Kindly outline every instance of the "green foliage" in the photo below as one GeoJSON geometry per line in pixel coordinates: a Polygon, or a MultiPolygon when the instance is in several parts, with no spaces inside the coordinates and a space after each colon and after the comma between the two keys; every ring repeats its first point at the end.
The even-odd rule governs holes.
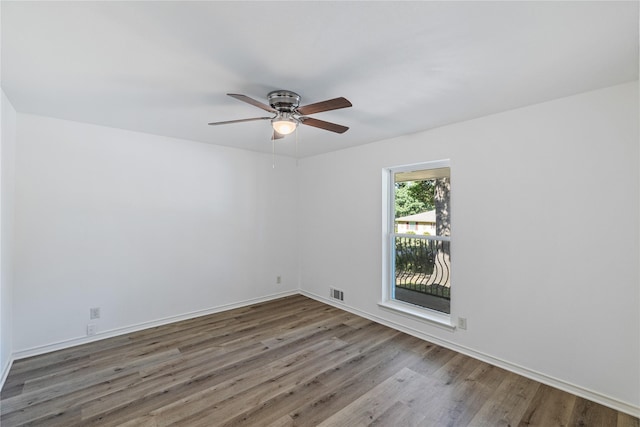
{"type": "Polygon", "coordinates": [[[433,210],[435,205],[434,202],[434,198],[435,180],[428,180],[424,181],[420,181],[408,182],[409,185],[407,190],[411,197],[415,199],[423,202],[427,210],[433,210]]]}
{"type": "Polygon", "coordinates": [[[411,181],[395,183],[395,216],[396,218],[423,212],[434,209],[434,202],[433,198],[434,194],[434,181],[411,181]]]}

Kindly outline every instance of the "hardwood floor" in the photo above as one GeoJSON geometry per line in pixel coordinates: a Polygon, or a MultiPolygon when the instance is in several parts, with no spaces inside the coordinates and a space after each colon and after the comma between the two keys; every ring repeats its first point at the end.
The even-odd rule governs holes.
{"type": "Polygon", "coordinates": [[[623,427],[639,426],[638,419],[536,382],[302,296],[286,298],[124,335],[15,362],[1,392],[1,427],[28,425],[59,426],[230,426],[234,425],[269,426],[611,426],[623,427]]]}

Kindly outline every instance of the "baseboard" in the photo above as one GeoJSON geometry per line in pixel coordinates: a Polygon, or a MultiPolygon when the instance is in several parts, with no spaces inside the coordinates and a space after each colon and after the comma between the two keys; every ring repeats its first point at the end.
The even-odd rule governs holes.
{"type": "Polygon", "coordinates": [[[455,343],[380,317],[349,306],[343,303],[334,301],[329,298],[306,291],[300,289],[299,294],[333,306],[416,337],[455,351],[542,383],[589,400],[635,417],[640,417],[640,407],[602,394],[562,380],[492,356],[455,343]]]}
{"type": "Polygon", "coordinates": [[[15,352],[12,356],[12,360],[17,360],[71,347],[121,335],[185,320],[255,304],[265,302],[284,297],[299,294],[298,290],[291,290],[234,303],[226,304],[207,309],[199,310],[174,316],[170,316],[160,319],[105,331],[89,337],[80,337],[39,346],[15,352]]]}
{"type": "Polygon", "coordinates": [[[3,388],[8,375],[14,360],[13,356],[10,356],[8,360],[5,365],[2,368],[0,379],[0,391],[3,388]]]}

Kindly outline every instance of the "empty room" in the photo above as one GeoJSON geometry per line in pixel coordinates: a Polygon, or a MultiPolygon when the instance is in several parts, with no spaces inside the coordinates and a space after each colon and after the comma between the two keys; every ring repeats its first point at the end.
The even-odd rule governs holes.
{"type": "Polygon", "coordinates": [[[0,152],[0,426],[33,426],[571,426],[640,427],[640,282],[639,1],[353,1],[257,2],[233,1],[1,1],[0,6],[1,107],[0,152]]]}

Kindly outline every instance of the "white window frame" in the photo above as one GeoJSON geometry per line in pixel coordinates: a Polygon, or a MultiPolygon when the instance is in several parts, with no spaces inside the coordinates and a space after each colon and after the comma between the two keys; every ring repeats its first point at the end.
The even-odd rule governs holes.
{"type": "MultiPolygon", "coordinates": [[[[452,323],[453,315],[393,299],[395,280],[395,239],[396,235],[395,230],[395,173],[442,168],[450,168],[450,159],[441,160],[384,168],[382,172],[383,203],[382,210],[382,286],[381,299],[378,305],[382,308],[407,317],[424,321],[449,330],[454,330],[456,326],[452,323]]],[[[451,240],[447,237],[430,236],[432,240],[451,240]]],[[[406,235],[413,238],[421,236],[406,235]]],[[[453,290],[451,301],[453,305],[453,290]]]]}

